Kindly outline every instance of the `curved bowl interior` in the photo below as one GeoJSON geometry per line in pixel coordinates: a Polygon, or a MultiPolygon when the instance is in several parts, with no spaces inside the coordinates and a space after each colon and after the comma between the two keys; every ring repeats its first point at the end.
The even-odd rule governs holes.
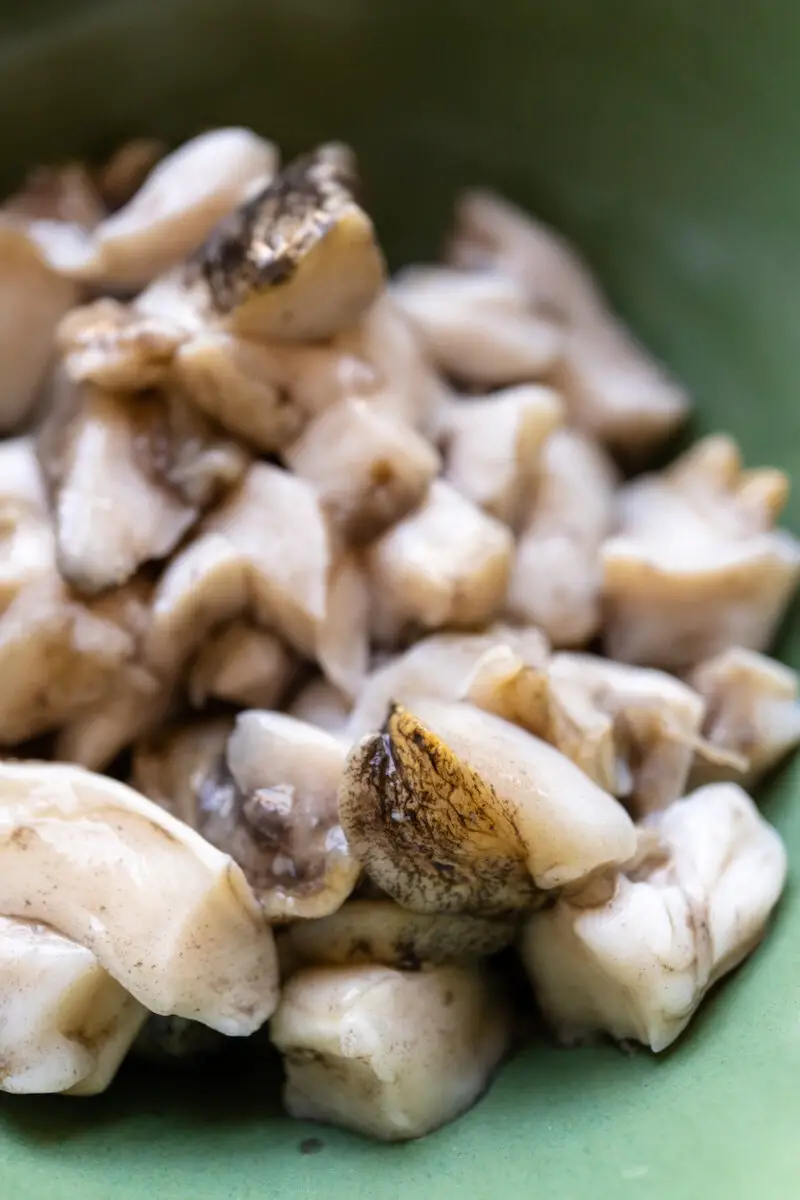
{"type": "MultiPolygon", "coordinates": [[[[797,331],[800,294],[800,78],[796,65],[800,10],[788,0],[770,0],[746,13],[719,0],[502,1],[358,0],[159,0],[40,0],[0,14],[0,96],[4,118],[2,174],[10,185],[29,164],[107,149],[129,134],[154,133],[174,141],[212,123],[249,123],[295,150],[332,136],[351,140],[361,153],[372,208],[395,261],[434,254],[456,189],[467,183],[492,184],[557,224],[583,247],[625,317],[695,392],[699,428],[729,430],[742,441],[749,464],[776,463],[800,480],[800,360],[797,331]]],[[[405,1197],[549,1196],[557,1200],[616,1200],[627,1195],[655,1200],[790,1196],[796,1192],[800,1061],[800,900],[791,886],[768,942],[704,1007],[687,1036],[662,1057],[626,1056],[611,1048],[568,1053],[537,1045],[508,1065],[483,1101],[462,1120],[422,1142],[386,1149],[336,1131],[291,1123],[278,1116],[274,1064],[249,1060],[184,1078],[126,1067],[110,1094],[91,1100],[1,1098],[0,1153],[5,1194],[47,1200],[251,1200],[401,1200],[405,1197]]],[[[800,758],[768,790],[763,803],[800,862],[800,758]]],[[[781,643],[783,657],[800,667],[800,621],[790,618],[781,643]]],[[[800,531],[800,488],[789,506],[788,524],[800,531]]]]}

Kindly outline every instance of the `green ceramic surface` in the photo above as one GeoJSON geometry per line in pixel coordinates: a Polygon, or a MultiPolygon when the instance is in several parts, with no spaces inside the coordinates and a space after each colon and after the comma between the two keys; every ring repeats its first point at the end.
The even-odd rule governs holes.
{"type": "MultiPolygon", "coordinates": [[[[394,259],[433,253],[456,188],[474,182],[492,184],[556,222],[585,249],[623,313],[695,392],[701,428],[727,429],[742,439],[750,464],[777,463],[800,481],[800,12],[794,0],[738,5],[728,0],[328,0],[103,0],[27,0],[0,15],[0,95],[6,183],[33,162],[107,149],[129,133],[158,133],[174,141],[212,123],[249,123],[295,150],[332,135],[353,141],[362,154],[372,206],[394,259]]],[[[790,885],[770,940],[704,1008],[680,1043],[658,1059],[608,1050],[565,1052],[538,1045],[507,1066],[484,1101],[459,1122],[420,1143],[384,1148],[335,1131],[290,1123],[277,1116],[273,1068],[253,1060],[218,1077],[181,1079],[126,1069],[109,1095],[90,1100],[3,1098],[0,1108],[0,1196],[24,1200],[421,1200],[529,1200],[792,1200],[800,1189],[800,896],[790,885]]],[[[783,833],[800,873],[800,759],[767,791],[764,808],[783,833]]],[[[800,618],[785,630],[781,652],[800,667],[800,618]]],[[[789,510],[789,524],[800,533],[800,485],[789,510]]]]}

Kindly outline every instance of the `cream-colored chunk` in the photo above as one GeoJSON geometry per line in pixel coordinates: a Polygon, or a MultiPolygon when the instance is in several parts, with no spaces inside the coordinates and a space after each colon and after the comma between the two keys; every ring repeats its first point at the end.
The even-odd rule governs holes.
{"type": "Polygon", "coordinates": [[[509,276],[495,271],[467,272],[441,267],[411,267],[402,271],[393,281],[392,294],[416,331],[430,358],[444,374],[470,386],[492,388],[540,379],[555,366],[564,342],[564,332],[558,322],[531,308],[523,287],[509,276]]]}
{"type": "Polygon", "coordinates": [[[368,671],[371,598],[368,578],[358,557],[354,554],[341,554],[330,568],[327,588],[325,614],[316,636],[315,657],[322,671],[332,684],[353,701],[358,694],[368,671]]]}
{"type": "Polygon", "coordinates": [[[258,462],[250,468],[242,484],[207,520],[204,528],[206,532],[219,534],[247,563],[253,615],[258,622],[274,629],[299,651],[314,657],[317,631],[325,619],[331,554],[329,534],[316,494],[306,482],[277,467],[258,462]]]}
{"type": "Polygon", "coordinates": [[[383,289],[385,274],[384,262],[370,218],[353,198],[357,183],[354,158],[344,147],[329,145],[292,163],[215,229],[197,255],[195,265],[209,292],[212,309],[229,329],[257,338],[306,341],[326,339],[355,322],[383,289]]]}
{"type": "Polygon", "coordinates": [[[241,619],[232,622],[204,640],[191,669],[188,680],[189,699],[194,707],[201,708],[211,697],[244,707],[278,707],[296,666],[293,657],[277,637],[241,619]]]}
{"type": "Polygon", "coordinates": [[[319,729],[280,713],[253,711],[240,714],[227,746],[227,762],[233,784],[242,797],[238,829],[233,831],[226,804],[205,804],[201,831],[215,844],[226,846],[243,867],[269,918],[322,917],[336,910],[352,891],[361,869],[350,851],[338,820],[337,791],[347,751],[337,739],[319,729]]]}
{"type": "Polygon", "coordinates": [[[662,473],[639,477],[620,490],[618,501],[618,534],[606,541],[602,549],[605,648],[610,657],[683,671],[733,645],[760,651],[768,645],[800,578],[800,543],[787,532],[773,527],[787,496],[788,482],[783,473],[772,470],[742,471],[737,445],[726,437],[710,437],[698,443],[662,473]]]}
{"type": "Polygon", "coordinates": [[[172,362],[180,346],[189,335],[179,322],[167,318],[138,313],[134,307],[107,297],[73,309],[61,320],[56,331],[56,342],[66,374],[76,383],[90,383],[107,390],[136,391],[164,385],[168,380],[172,362]]]}
{"type": "Polygon", "coordinates": [[[227,742],[235,724],[231,716],[201,720],[181,726],[169,726],[136,743],[133,748],[131,782],[133,787],[189,826],[196,828],[205,779],[213,777],[225,753],[227,742]]]}
{"type": "Polygon", "coordinates": [[[281,451],[299,435],[307,416],[302,406],[282,382],[284,375],[291,375],[270,346],[211,328],[184,341],[175,355],[174,370],[193,402],[227,430],[251,443],[260,451],[267,454],[281,451]]]}
{"type": "MultiPolygon", "coordinates": [[[[346,337],[323,343],[268,342],[240,337],[217,327],[204,314],[183,314],[180,319],[190,332],[174,358],[173,369],[197,405],[222,426],[266,453],[282,450],[298,437],[307,419],[352,396],[373,394],[380,378],[364,358],[347,347],[346,337]]],[[[152,309],[160,321],[168,325],[178,304],[168,305],[169,289],[160,303],[157,296],[142,297],[137,303],[146,318],[152,309]]]]}
{"type": "Polygon", "coordinates": [[[87,698],[75,693],[55,738],[54,757],[97,771],[103,770],[138,737],[165,718],[174,700],[173,680],[159,677],[143,653],[143,642],[151,621],[152,588],[144,579],[137,578],[127,585],[107,593],[87,606],[94,619],[109,622],[126,636],[126,657],[117,664],[103,688],[87,698]]]}
{"type": "Polygon", "coordinates": [[[407,629],[465,628],[486,624],[497,615],[506,593],[514,543],[507,527],[478,509],[445,482],[435,480],[421,506],[368,547],[366,559],[373,587],[375,630],[380,640],[392,642],[407,629]]]}
{"type": "Polygon", "coordinates": [[[608,719],[614,750],[614,785],[605,784],[612,793],[624,799],[637,816],[666,807],[683,794],[694,754],[701,741],[701,729],[706,707],[701,696],[689,686],[663,672],[630,667],[588,654],[555,654],[548,665],[548,674],[554,693],[579,730],[581,702],[595,713],[608,719]]]}
{"type": "Polygon", "coordinates": [[[531,909],[545,892],[629,859],[636,850],[635,828],[621,805],[551,746],[505,721],[467,704],[448,704],[425,697],[393,709],[382,733],[367,736],[351,751],[339,795],[340,820],[353,852],[378,885],[405,907],[421,912],[465,912],[486,917],[531,909]]]}
{"type": "Polygon", "coordinates": [[[206,506],[243,474],[247,458],[235,445],[215,440],[213,433],[187,409],[178,398],[135,397],[75,384],[62,377],[53,393],[51,408],[38,439],[39,456],[53,496],[59,567],[65,579],[80,591],[91,594],[124,583],[145,562],[167,556],[206,506]]]}
{"type": "Polygon", "coordinates": [[[199,648],[211,630],[241,617],[261,630],[271,631],[307,657],[317,659],[332,681],[346,691],[356,691],[366,670],[369,595],[362,569],[353,557],[342,555],[332,562],[328,529],[314,493],[303,481],[269,464],[255,464],[242,484],[207,520],[199,536],[174,557],[156,587],[151,622],[145,642],[146,659],[159,675],[173,677],[199,648]]]}
{"type": "Polygon", "coordinates": [[[22,425],[31,414],[53,359],[55,332],[61,318],[77,302],[78,294],[75,285],[50,270],[20,223],[10,218],[0,221],[0,358],[4,366],[0,383],[0,434],[7,433],[22,425]]]}
{"type": "MultiPolygon", "coordinates": [[[[146,561],[167,556],[193,522],[197,514],[181,497],[154,478],[146,463],[149,424],[158,419],[149,400],[133,403],[117,395],[92,389],[82,393],[71,418],[64,414],[65,428],[44,431],[49,445],[62,444],[58,462],[46,449],[45,458],[54,465],[50,475],[57,476],[54,505],[59,566],[65,578],[80,590],[91,594],[124,582],[146,561]]],[[[53,421],[62,415],[54,412],[53,421]]]]}
{"type": "Polygon", "coordinates": [[[100,696],[86,703],[76,704],[55,736],[53,757],[96,771],[105,771],[117,756],[129,747],[135,740],[160,724],[168,715],[175,699],[172,683],[156,677],[150,670],[135,663],[127,662],[115,672],[100,696]]]}
{"type": "Polygon", "coordinates": [[[782,891],[786,874],[786,854],[778,833],[761,817],[749,797],[735,784],[719,784],[702,788],[649,819],[646,828],[659,838],[664,851],[635,870],[619,874],[613,896],[596,904],[590,896],[565,897],[531,917],[522,937],[521,954],[544,1013],[565,1041],[575,1041],[600,1032],[621,1040],[636,1039],[656,1051],[664,1050],[685,1029],[709,988],[744,959],[760,941],[768,918],[782,891]]]}
{"type": "Polygon", "coordinates": [[[134,780],[154,799],[168,807],[176,806],[179,815],[241,866],[267,917],[278,921],[325,916],[338,908],[354,888],[360,868],[350,854],[337,814],[337,789],[344,765],[346,746],[324,731],[282,713],[252,710],[240,713],[231,732],[224,722],[206,723],[167,733],[138,748],[134,762],[134,780]]]}
{"type": "Polygon", "coordinates": [[[0,721],[0,745],[8,747],[53,730],[86,705],[105,699],[116,675],[135,654],[135,643],[129,634],[115,623],[74,600],[56,577],[50,576],[23,588],[0,616],[0,721]]]}
{"type": "Polygon", "coordinates": [[[573,429],[556,430],[547,440],[540,455],[533,501],[517,547],[507,600],[508,612],[517,619],[541,627],[556,647],[581,646],[590,640],[599,629],[601,618],[600,592],[601,586],[600,545],[611,531],[617,474],[609,458],[594,442],[573,429]]]}
{"type": "Polygon", "coordinates": [[[738,769],[729,762],[714,761],[701,747],[694,764],[691,778],[697,784],[723,779],[733,779],[745,786],[752,785],[800,743],[800,702],[798,698],[798,677],[794,670],[763,655],[738,647],[733,647],[698,665],[689,677],[689,681],[706,702],[707,710],[703,730],[712,750],[731,753],[743,759],[738,769]]]}
{"type": "Polygon", "coordinates": [[[283,1101],[290,1115],[343,1126],[388,1142],[420,1137],[461,1114],[480,1097],[511,1041],[507,1009],[483,975],[472,968],[444,967],[409,974],[377,966],[310,968],[290,978],[270,1027],[272,1040],[283,1055],[287,1078],[283,1101]]]}
{"type": "Polygon", "coordinates": [[[255,899],[236,863],[134,790],[112,780],[62,763],[0,763],[0,914],[44,922],[88,948],[113,978],[151,1011],[190,1017],[230,1035],[249,1035],[269,1017],[277,1000],[276,960],[272,935],[264,925],[255,899]]]}
{"type": "Polygon", "coordinates": [[[429,914],[409,912],[390,900],[358,900],[349,900],[336,912],[322,919],[292,924],[284,934],[283,958],[290,954],[298,965],[338,965],[381,964],[410,970],[417,969],[423,964],[434,965],[474,961],[496,953],[511,943],[516,927],[512,921],[489,920],[462,914],[429,914]]]}
{"type": "Polygon", "coordinates": [[[171,679],[202,644],[211,630],[239,616],[246,609],[248,590],[248,562],[244,554],[219,533],[206,533],[199,536],[174,555],[158,581],[153,598],[150,623],[144,641],[145,658],[159,676],[171,679]]]}
{"type": "Polygon", "coordinates": [[[445,701],[462,699],[467,682],[474,667],[488,651],[497,646],[508,647],[525,661],[539,664],[546,661],[549,648],[544,635],[535,628],[514,629],[497,623],[481,634],[455,633],[435,634],[421,640],[407,650],[374,669],[365,680],[352,711],[348,729],[353,740],[381,728],[393,702],[404,704],[418,696],[426,696],[445,701]]]}
{"type": "Polygon", "coordinates": [[[147,1010],[104,971],[91,951],[42,924],[0,917],[0,970],[3,982],[0,992],[0,1055],[3,1064],[0,1090],[16,1094],[66,1092],[87,1095],[106,1089],[147,1015],[147,1010]]]}
{"type": "Polygon", "coordinates": [[[480,399],[464,398],[450,406],[443,420],[442,434],[445,447],[446,478],[460,493],[496,518],[512,526],[516,526],[530,497],[539,462],[540,451],[547,438],[561,422],[563,411],[558,395],[550,389],[534,385],[525,385],[508,389],[480,399]]]}
{"type": "Polygon", "coordinates": [[[438,375],[426,354],[420,340],[401,308],[389,293],[385,292],[372,305],[356,325],[340,334],[334,344],[338,353],[357,362],[366,363],[373,375],[369,381],[365,377],[356,390],[370,401],[374,407],[427,434],[437,428],[441,413],[449,398],[450,391],[438,375]]]}
{"type": "Polygon", "coordinates": [[[41,476],[32,438],[15,438],[0,442],[0,615],[23,588],[55,573],[55,541],[48,510],[46,493],[41,476]]]}
{"type": "Polygon", "coordinates": [[[460,268],[492,268],[508,275],[522,287],[530,305],[558,315],[565,328],[565,342],[550,381],[563,393],[571,421],[621,452],[637,458],[657,447],[682,423],[688,412],[688,397],[614,316],[588,269],[570,245],[554,231],[491,192],[476,190],[465,193],[457,204],[455,232],[450,245],[450,260],[460,268]]]}
{"type": "Polygon", "coordinates": [[[404,517],[422,501],[440,465],[439,456],[431,445],[411,427],[364,399],[348,398],[329,408],[309,424],[301,436],[284,452],[284,459],[293,472],[311,483],[335,526],[349,541],[360,542],[371,540],[404,517]]]}
{"type": "Polygon", "coordinates": [[[256,624],[275,631],[301,652],[314,658],[328,612],[331,553],[328,530],[315,495],[308,485],[281,469],[265,463],[251,465],[241,485],[207,518],[199,537],[174,557],[156,589],[152,626],[147,639],[147,657],[164,672],[174,671],[198,646],[213,627],[247,613],[256,624]]]}
{"type": "Polygon", "coordinates": [[[325,678],[316,677],[302,688],[287,709],[288,714],[309,724],[314,725],[341,739],[348,745],[351,741],[347,728],[351,708],[348,698],[325,678]]]}
{"type": "Polygon", "coordinates": [[[507,645],[495,645],[477,661],[463,689],[464,698],[550,742],[602,788],[623,801],[638,818],[668,805],[682,796],[694,756],[731,768],[743,766],[742,756],[706,741],[700,733],[707,706],[695,690],[664,672],[623,665],[593,655],[558,653],[549,658],[525,655],[507,645]]]}
{"type": "Polygon", "coordinates": [[[253,186],[266,182],[277,170],[277,152],[273,146],[245,128],[220,128],[191,139],[156,165],[136,193],[123,207],[100,223],[90,236],[75,240],[69,247],[47,242],[54,267],[73,278],[110,287],[140,287],[183,260],[201,244],[219,220],[247,198],[253,186]]]}

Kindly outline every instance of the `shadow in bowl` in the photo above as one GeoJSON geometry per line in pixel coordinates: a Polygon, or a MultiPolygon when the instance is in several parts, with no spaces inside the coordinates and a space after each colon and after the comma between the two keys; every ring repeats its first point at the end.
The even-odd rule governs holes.
{"type": "Polygon", "coordinates": [[[191,1129],[201,1149],[203,1128],[262,1126],[265,1120],[281,1115],[280,1093],[283,1073],[278,1055],[262,1043],[257,1049],[245,1042],[229,1047],[222,1056],[189,1066],[154,1065],[131,1057],[123,1065],[111,1089],[100,1096],[81,1099],[57,1096],[0,1096],[0,1120],[14,1126],[20,1134],[42,1146],[63,1146],[64,1141],[94,1136],[103,1129],[137,1120],[164,1122],[164,1128],[191,1129]]]}

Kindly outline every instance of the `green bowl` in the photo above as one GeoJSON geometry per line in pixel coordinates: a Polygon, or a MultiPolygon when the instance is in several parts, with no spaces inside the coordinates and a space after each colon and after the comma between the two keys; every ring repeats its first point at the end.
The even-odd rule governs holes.
{"type": "MultiPolygon", "coordinates": [[[[470,183],[492,184],[560,226],[584,248],[623,314],[695,393],[701,429],[726,429],[742,440],[749,464],[776,464],[800,479],[800,11],[791,0],[763,0],[759,6],[695,0],[501,0],[130,0],[31,0],[0,15],[0,89],[7,184],[29,165],[75,153],[103,153],[128,134],[159,134],[173,141],[217,123],[250,123],[293,151],[332,136],[350,139],[362,154],[371,204],[394,260],[434,254],[456,189],[470,183]]],[[[90,1100],[2,1097],[0,1139],[2,1195],[27,1200],[376,1200],[545,1197],[549,1200],[750,1200],[785,1200],[800,1193],[800,898],[791,887],[767,943],[705,1006],[688,1033],[668,1054],[626,1056],[611,1048],[565,1052],[537,1044],[507,1066],[482,1102],[459,1122],[418,1143],[384,1148],[334,1130],[289,1122],[278,1115],[273,1065],[252,1060],[181,1078],[126,1067],[109,1094],[90,1100]]],[[[771,788],[763,803],[800,862],[800,758],[771,788]]],[[[800,667],[800,619],[786,628],[781,652],[800,667]]],[[[787,520],[800,533],[800,488],[787,520]]]]}

